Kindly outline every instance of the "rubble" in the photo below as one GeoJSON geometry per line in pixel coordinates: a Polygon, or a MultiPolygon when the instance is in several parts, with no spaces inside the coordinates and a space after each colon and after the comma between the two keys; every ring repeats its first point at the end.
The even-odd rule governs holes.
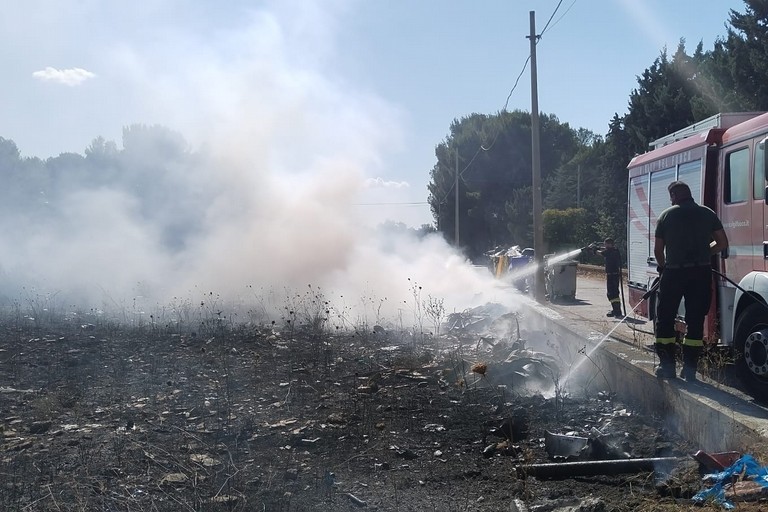
{"type": "Polygon", "coordinates": [[[204,334],[96,330],[88,331],[106,342],[96,344],[75,332],[50,334],[51,343],[37,343],[12,362],[0,366],[0,376],[10,389],[36,392],[1,392],[0,474],[12,475],[16,470],[26,478],[0,492],[0,504],[10,511],[36,501],[39,511],[55,510],[67,501],[95,511],[116,508],[115,494],[93,492],[96,479],[108,489],[124,489],[126,507],[141,511],[166,502],[169,495],[183,501],[158,510],[232,508],[348,511],[363,508],[392,511],[406,502],[413,510],[506,510],[545,510],[540,506],[600,506],[588,500],[598,486],[603,505],[640,505],[660,497],[652,479],[632,482],[632,500],[627,499],[628,482],[612,474],[596,480],[570,478],[556,484],[569,499],[553,499],[560,491],[542,480],[533,487],[517,475],[516,467],[525,467],[528,477],[559,452],[547,449],[546,435],[571,435],[589,439],[590,456],[653,458],[663,442],[676,457],[693,451],[649,418],[641,418],[609,394],[585,396],[542,394],[558,374],[560,361],[525,329],[523,319],[499,305],[485,305],[449,318],[441,336],[416,338],[389,326],[361,329],[351,334],[318,335],[278,328],[204,334]],[[57,365],[65,357],[77,357],[78,365],[57,365]]]}

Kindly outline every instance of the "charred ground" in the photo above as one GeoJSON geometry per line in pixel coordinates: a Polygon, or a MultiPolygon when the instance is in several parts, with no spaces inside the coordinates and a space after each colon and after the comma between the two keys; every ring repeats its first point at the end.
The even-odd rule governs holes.
{"type": "Polygon", "coordinates": [[[670,474],[644,473],[543,480],[516,477],[517,465],[551,461],[545,450],[545,432],[606,436],[614,447],[634,457],[685,456],[696,449],[668,432],[658,419],[642,416],[606,392],[583,397],[556,389],[550,398],[524,388],[546,384],[550,358],[523,348],[520,336],[481,336],[470,329],[455,329],[442,336],[422,336],[376,328],[333,332],[285,322],[261,327],[201,323],[195,329],[64,323],[45,327],[30,325],[21,317],[3,324],[0,357],[0,397],[2,438],[0,448],[0,508],[6,510],[53,511],[75,510],[336,511],[368,509],[403,511],[515,510],[524,504],[530,510],[676,510],[693,508],[688,498],[702,487],[696,463],[679,463],[670,474]]]}

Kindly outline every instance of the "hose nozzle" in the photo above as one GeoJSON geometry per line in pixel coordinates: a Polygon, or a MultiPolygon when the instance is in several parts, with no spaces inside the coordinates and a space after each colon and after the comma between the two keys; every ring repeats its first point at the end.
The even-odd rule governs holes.
{"type": "Polygon", "coordinates": [[[654,279],[654,280],[651,287],[649,289],[642,297],[642,300],[648,300],[656,291],[659,287],[660,283],[660,281],[659,277],[658,277],[654,279]]]}

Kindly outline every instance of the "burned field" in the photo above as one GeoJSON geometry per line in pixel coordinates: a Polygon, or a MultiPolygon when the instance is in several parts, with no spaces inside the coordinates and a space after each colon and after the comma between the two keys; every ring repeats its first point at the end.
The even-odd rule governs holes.
{"type": "Polygon", "coordinates": [[[0,443],[0,506],[1,510],[52,511],[76,510],[155,511],[202,510],[337,511],[365,509],[403,511],[541,510],[676,510],[694,507],[688,499],[702,487],[698,464],[687,456],[696,449],[666,430],[661,419],[642,416],[607,391],[583,393],[563,386],[556,350],[533,350],[527,341],[545,334],[518,328],[526,319],[508,314],[503,322],[454,322],[438,337],[378,327],[342,330],[288,322],[256,327],[202,321],[192,329],[151,325],[128,328],[113,324],[63,322],[44,327],[10,319],[3,324],[0,351],[0,443]],[[563,474],[551,479],[528,476],[530,464],[549,463],[560,450],[552,440],[566,433],[589,439],[579,450],[580,459],[682,457],[663,471],[616,472],[610,469],[590,475],[563,474]]]}

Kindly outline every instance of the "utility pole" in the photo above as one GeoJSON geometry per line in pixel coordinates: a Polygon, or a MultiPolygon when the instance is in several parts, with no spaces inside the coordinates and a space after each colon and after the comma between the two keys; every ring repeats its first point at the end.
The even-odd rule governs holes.
{"type": "Polygon", "coordinates": [[[455,151],[455,182],[454,186],[455,190],[455,246],[457,249],[460,247],[459,242],[459,154],[458,147],[455,151]]]}
{"type": "Polygon", "coordinates": [[[543,256],[544,247],[542,219],[541,175],[540,164],[540,148],[539,115],[537,84],[536,52],[537,38],[535,28],[535,12],[530,10],[530,31],[531,73],[531,96],[532,100],[531,115],[532,145],[532,170],[533,208],[534,254],[534,260],[537,265],[534,282],[534,297],[537,302],[545,302],[545,286],[543,256]]]}

